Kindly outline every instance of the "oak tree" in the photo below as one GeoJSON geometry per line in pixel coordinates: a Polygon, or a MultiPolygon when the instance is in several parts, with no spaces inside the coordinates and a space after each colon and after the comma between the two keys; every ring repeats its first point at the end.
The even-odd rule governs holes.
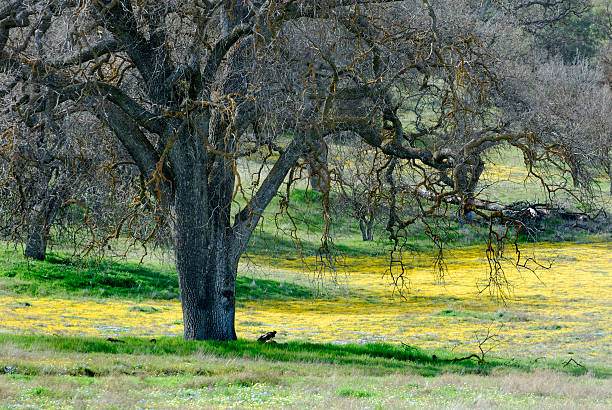
{"type": "MultiPolygon", "coordinates": [[[[138,169],[157,220],[167,223],[176,262],[183,312],[185,339],[235,340],[235,283],[239,259],[264,212],[292,171],[317,163],[329,137],[348,132],[382,157],[389,211],[388,232],[397,243],[410,225],[431,215],[443,216],[450,207],[458,207],[461,213],[474,212],[487,220],[511,221],[514,208],[480,197],[477,185],[485,166],[486,153],[503,143],[521,150],[531,170],[539,164],[564,168],[571,157],[564,141],[515,121],[523,103],[507,60],[521,55],[508,46],[520,28],[507,23],[505,12],[484,13],[473,1],[326,0],[322,1],[170,0],[14,0],[0,6],[0,67],[13,91],[25,86],[38,88],[36,103],[29,106],[33,112],[60,107],[94,116],[100,128],[117,139],[138,169]],[[260,165],[249,186],[242,183],[240,164],[255,157],[260,165]],[[399,212],[409,199],[413,213],[399,212]]],[[[501,252],[492,240],[489,253],[501,252]]]]}

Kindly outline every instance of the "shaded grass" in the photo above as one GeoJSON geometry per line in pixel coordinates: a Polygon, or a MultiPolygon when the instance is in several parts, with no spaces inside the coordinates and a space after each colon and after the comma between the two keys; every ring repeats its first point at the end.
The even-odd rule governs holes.
{"type": "Polygon", "coordinates": [[[85,260],[71,260],[67,254],[57,253],[49,253],[45,261],[24,260],[20,254],[14,250],[8,249],[0,254],[0,277],[10,277],[11,281],[4,281],[3,286],[5,291],[34,296],[65,294],[71,295],[84,295],[93,294],[101,297],[173,299],[178,297],[178,283],[175,271],[169,267],[160,265],[151,266],[130,262],[103,261],[99,263],[85,260]]]}
{"type": "MultiPolygon", "coordinates": [[[[473,360],[451,361],[455,356],[451,352],[439,350],[427,351],[415,347],[384,344],[350,345],[341,345],[294,342],[278,344],[265,344],[242,340],[230,342],[206,341],[183,341],[177,338],[161,338],[152,343],[146,338],[123,338],[124,343],[115,343],[99,338],[17,335],[0,334],[0,345],[14,345],[26,351],[46,351],[53,352],[109,355],[109,362],[116,355],[160,357],[207,355],[223,358],[247,358],[272,362],[329,364],[336,366],[356,366],[385,372],[406,371],[424,376],[431,377],[446,373],[475,374],[489,375],[493,370],[510,369],[521,371],[531,371],[537,368],[553,369],[574,375],[579,375],[588,373],[601,378],[609,378],[612,374],[611,369],[603,367],[566,366],[560,361],[543,361],[511,360],[493,357],[480,364],[473,360]]],[[[0,373],[35,375],[48,372],[48,368],[43,371],[44,365],[39,366],[27,365],[21,367],[8,363],[5,358],[0,360],[0,373]]],[[[78,367],[63,369],[66,374],[91,376],[109,374],[107,369],[92,369],[78,367]]],[[[173,373],[171,361],[165,370],[166,374],[199,373],[197,365],[191,369],[178,368],[173,373]]],[[[123,366],[121,372],[127,374],[140,374],[143,370],[136,367],[123,366]]]]}
{"type": "MultiPolygon", "coordinates": [[[[44,261],[24,260],[20,254],[11,250],[0,253],[0,289],[10,293],[34,297],[39,296],[58,296],[62,295],[91,296],[106,298],[153,299],[179,299],[179,290],[175,268],[160,264],[140,264],[128,261],[119,262],[106,260],[99,263],[88,261],[73,261],[62,253],[50,253],[44,261]]],[[[309,298],[313,296],[313,290],[294,283],[239,276],[236,283],[237,302],[309,298]]]]}

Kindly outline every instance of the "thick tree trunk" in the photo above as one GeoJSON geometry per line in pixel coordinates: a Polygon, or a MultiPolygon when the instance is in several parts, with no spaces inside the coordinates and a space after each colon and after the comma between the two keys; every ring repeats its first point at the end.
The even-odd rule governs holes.
{"type": "Polygon", "coordinates": [[[39,260],[45,260],[46,255],[47,243],[47,234],[46,230],[42,227],[30,227],[30,232],[27,238],[26,243],[26,247],[24,253],[24,257],[39,260]]]}
{"type": "Polygon", "coordinates": [[[236,339],[235,326],[235,288],[236,266],[229,259],[226,252],[217,252],[223,249],[224,240],[220,238],[210,245],[214,249],[212,257],[208,257],[206,249],[197,249],[189,243],[178,242],[175,250],[181,295],[185,340],[220,340],[227,341],[236,339]]]}
{"type": "Polygon", "coordinates": [[[42,200],[35,206],[30,219],[28,229],[28,236],[26,240],[26,247],[24,253],[24,257],[39,260],[45,260],[50,227],[53,223],[63,201],[63,195],[61,190],[42,200]]]}
{"type": "MultiPolygon", "coordinates": [[[[234,226],[230,219],[236,178],[234,173],[236,166],[234,157],[212,153],[209,146],[202,143],[202,136],[208,136],[208,142],[219,152],[233,153],[238,149],[236,138],[253,122],[254,104],[234,96],[237,108],[231,121],[220,111],[205,109],[197,115],[193,114],[188,127],[179,134],[168,155],[173,171],[172,187],[163,195],[170,200],[172,231],[183,312],[185,340],[235,340],[235,286],[238,261],[265,207],[273,197],[289,171],[303,154],[303,141],[291,143],[268,174],[247,207],[237,214],[234,226]]],[[[227,54],[225,67],[220,74],[221,78],[212,93],[214,98],[222,100],[225,95],[248,95],[248,75],[245,69],[245,56],[252,38],[241,42],[227,54]]],[[[246,4],[227,2],[225,11],[222,15],[222,31],[226,36],[252,11],[246,4]]]]}
{"type": "MultiPolygon", "coordinates": [[[[235,178],[232,159],[208,154],[207,148],[202,144],[200,135],[207,135],[213,146],[223,152],[232,152],[236,149],[235,141],[227,137],[227,130],[230,125],[226,118],[218,111],[210,115],[203,115],[197,122],[199,130],[189,135],[182,135],[170,154],[175,172],[173,210],[173,235],[183,314],[184,340],[216,340],[227,341],[236,339],[235,324],[235,283],[239,256],[235,250],[230,214],[235,178]]],[[[220,95],[246,95],[247,80],[244,71],[243,52],[249,41],[244,41],[227,54],[227,65],[217,89],[212,92],[220,95]]],[[[247,7],[232,3],[226,5],[226,12],[222,13],[222,33],[227,36],[248,13],[247,7]]],[[[241,107],[235,114],[236,118],[249,118],[248,111],[252,104],[237,104],[241,107]]],[[[237,121],[236,127],[240,127],[242,121],[237,121]]]]}
{"type": "MultiPolygon", "coordinates": [[[[237,269],[237,263],[231,251],[232,245],[231,231],[218,214],[206,219],[206,211],[205,190],[196,189],[189,193],[189,188],[197,187],[195,180],[184,188],[179,182],[173,212],[173,233],[176,263],[179,281],[183,314],[185,340],[236,340],[234,323],[235,307],[235,281],[237,269]]],[[[200,183],[202,188],[205,183],[200,183]]]]}
{"type": "MultiPolygon", "coordinates": [[[[202,144],[198,144],[199,136],[194,133],[190,135],[182,135],[173,148],[171,154],[173,158],[175,174],[172,193],[173,199],[171,208],[172,218],[172,231],[182,304],[185,340],[236,340],[234,323],[235,309],[235,283],[238,260],[234,247],[233,232],[230,221],[231,204],[235,178],[231,159],[210,155],[202,144]]],[[[221,149],[231,149],[226,146],[221,149]]],[[[213,132],[218,133],[216,127],[213,132]]]]}
{"type": "MultiPolygon", "coordinates": [[[[484,170],[484,163],[480,157],[473,157],[471,165],[465,163],[457,167],[454,172],[455,189],[462,193],[463,201],[467,199],[471,199],[473,196],[479,180],[484,170]]],[[[470,210],[466,211],[463,203],[458,211],[458,221],[460,226],[475,221],[474,212],[470,210]]]]}
{"type": "Polygon", "coordinates": [[[459,212],[459,225],[461,226],[472,223],[475,219],[474,216],[474,212],[470,210],[470,211],[465,212],[465,211],[460,209],[459,212]]]}

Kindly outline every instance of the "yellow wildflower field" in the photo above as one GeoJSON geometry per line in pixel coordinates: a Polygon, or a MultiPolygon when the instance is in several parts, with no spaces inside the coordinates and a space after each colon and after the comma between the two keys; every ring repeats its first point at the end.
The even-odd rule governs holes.
{"type": "MultiPolygon", "coordinates": [[[[512,286],[511,298],[504,304],[478,289],[487,273],[483,249],[477,247],[453,251],[447,255],[448,272],[442,282],[435,277],[427,259],[405,258],[405,276],[409,281],[409,291],[404,299],[397,296],[386,272],[388,265],[384,258],[345,259],[334,276],[324,279],[323,288],[329,295],[315,299],[251,302],[239,304],[236,315],[238,338],[254,339],[264,331],[277,330],[277,341],[305,341],[343,343],[360,343],[375,342],[404,343],[424,348],[448,348],[460,354],[478,352],[478,342],[489,332],[496,337],[483,344],[485,349],[492,348],[490,355],[513,357],[574,359],[586,363],[612,364],[612,243],[523,245],[528,255],[552,262],[552,268],[538,270],[536,274],[507,267],[506,274],[512,286]]],[[[148,300],[144,301],[77,299],[0,297],[0,332],[97,336],[154,336],[182,334],[181,310],[179,301],[148,300]]],[[[293,257],[270,260],[253,257],[242,265],[241,270],[265,279],[304,281],[314,274],[303,267],[306,261],[293,257]]]]}

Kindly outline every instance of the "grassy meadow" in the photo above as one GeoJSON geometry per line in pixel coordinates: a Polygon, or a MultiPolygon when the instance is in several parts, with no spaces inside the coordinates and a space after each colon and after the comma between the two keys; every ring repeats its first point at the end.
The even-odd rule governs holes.
{"type": "MultiPolygon", "coordinates": [[[[612,246],[608,244],[563,244],[533,246],[532,252],[541,260],[552,260],[554,268],[532,272],[510,271],[506,274],[512,285],[505,303],[490,296],[481,286],[486,279],[481,248],[455,250],[449,257],[449,273],[444,279],[436,278],[427,266],[427,260],[412,260],[404,273],[410,281],[403,297],[398,295],[383,258],[346,257],[334,276],[320,280],[300,268],[304,262],[300,258],[275,260],[270,257],[249,257],[242,266],[237,290],[238,302],[236,321],[238,337],[251,341],[267,330],[278,330],[277,340],[284,342],[304,341],[341,344],[362,343],[403,343],[428,349],[450,349],[458,354],[478,353],[478,342],[490,331],[496,336],[485,345],[490,354],[508,357],[563,359],[573,357],[582,364],[612,366],[612,284],[609,277],[612,264],[612,246]]],[[[32,333],[62,336],[111,337],[140,336],[144,337],[177,336],[182,335],[182,317],[175,274],[169,269],[164,271],[145,266],[114,264],[106,270],[85,269],[47,262],[17,262],[18,255],[11,252],[4,255],[15,262],[12,269],[4,272],[4,289],[14,289],[0,296],[0,331],[7,333],[32,333]],[[11,278],[6,275],[16,271],[20,273],[11,278]],[[88,277],[93,285],[84,284],[88,277]]]]}
{"type": "Polygon", "coordinates": [[[44,262],[23,262],[18,251],[7,246],[2,250],[0,282],[0,406],[40,408],[119,408],[280,407],[385,408],[491,408],[607,408],[612,406],[612,345],[611,341],[612,285],[609,279],[612,251],[609,243],[580,244],[568,243],[534,246],[531,252],[554,260],[554,268],[538,272],[539,279],[530,273],[516,272],[511,278],[515,286],[506,305],[479,292],[477,283],[485,277],[479,248],[456,249],[449,260],[449,273],[442,284],[426,266],[427,260],[413,259],[409,270],[410,290],[405,299],[393,294],[383,257],[346,257],[337,272],[322,279],[302,266],[312,260],[251,254],[244,259],[238,284],[237,326],[239,341],[232,343],[186,343],[181,340],[182,325],[175,273],[164,260],[111,262],[95,265],[70,264],[56,254],[44,262]],[[259,334],[275,328],[279,344],[260,344],[254,341],[259,334]],[[480,351],[481,346],[486,353],[482,364],[475,358],[453,362],[480,351]],[[125,342],[108,342],[109,336],[125,342]],[[494,337],[485,341],[487,330],[494,337]]]}
{"type": "MultiPolygon", "coordinates": [[[[527,264],[533,271],[504,266],[508,286],[503,288],[504,301],[491,295],[482,236],[469,227],[452,224],[445,230],[454,246],[446,251],[447,272],[442,278],[432,270],[433,254],[425,236],[415,230],[410,247],[418,252],[405,253],[402,266],[389,265],[386,241],[361,242],[357,226],[346,217],[337,216],[335,248],[339,251],[332,267],[320,263],[313,253],[319,244],[321,217],[317,194],[297,190],[292,198],[293,223],[277,216],[278,204],[272,203],[238,268],[236,325],[239,341],[228,343],[182,342],[182,320],[177,280],[171,257],[153,252],[141,261],[137,251],[124,259],[81,260],[57,245],[44,262],[23,260],[20,245],[0,243],[0,408],[254,408],[274,406],[285,408],[612,408],[612,242],[609,234],[562,231],[553,222],[541,235],[550,242],[535,244],[525,238],[521,244],[522,258],[534,258],[543,265],[527,264]],[[259,344],[255,339],[268,330],[277,330],[276,344],[259,344]],[[296,227],[302,241],[299,253],[287,233],[296,227]]],[[[536,186],[525,179],[512,155],[500,166],[486,171],[485,177],[500,184],[490,192],[508,199],[539,195],[536,186]]]]}

